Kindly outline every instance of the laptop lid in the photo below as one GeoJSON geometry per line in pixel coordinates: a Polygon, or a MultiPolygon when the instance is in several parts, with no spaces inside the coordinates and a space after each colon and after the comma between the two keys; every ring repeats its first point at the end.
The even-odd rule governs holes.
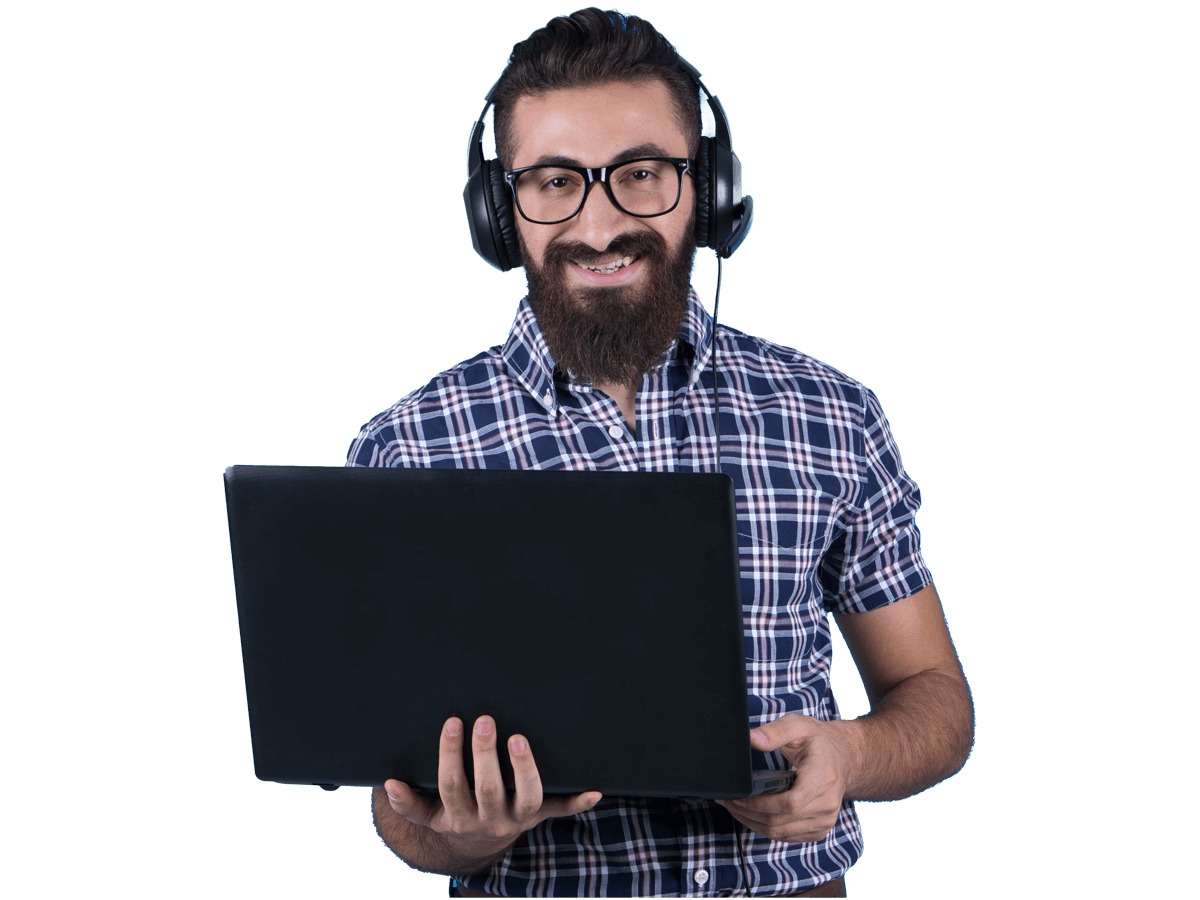
{"type": "MultiPolygon", "coordinates": [[[[515,732],[529,739],[547,794],[598,789],[607,795],[727,798],[750,795],[752,786],[733,483],[717,474],[505,471],[236,466],[225,471],[225,485],[255,770],[260,780],[327,785],[381,785],[388,777],[436,790],[439,731],[454,714],[469,724],[485,712],[496,719],[500,747],[515,732]]],[[[501,769],[511,790],[513,773],[502,750],[501,769]]]]}

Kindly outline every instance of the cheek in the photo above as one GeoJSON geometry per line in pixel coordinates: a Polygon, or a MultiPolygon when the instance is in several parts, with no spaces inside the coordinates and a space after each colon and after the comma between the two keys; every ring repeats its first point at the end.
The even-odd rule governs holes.
{"type": "Polygon", "coordinates": [[[522,219],[518,219],[517,228],[523,254],[526,260],[530,259],[540,268],[544,259],[546,249],[556,235],[553,228],[548,226],[537,226],[527,222],[522,219]]]}
{"type": "Polygon", "coordinates": [[[518,224],[517,229],[519,245],[522,257],[522,265],[527,267],[532,263],[535,267],[540,268],[544,248],[537,243],[527,231],[518,224]]]}
{"type": "Polygon", "coordinates": [[[694,219],[696,195],[689,178],[685,178],[685,180],[678,207],[671,215],[673,222],[673,234],[676,240],[682,239],[685,235],[690,241],[695,235],[686,232],[694,232],[694,219]]]}

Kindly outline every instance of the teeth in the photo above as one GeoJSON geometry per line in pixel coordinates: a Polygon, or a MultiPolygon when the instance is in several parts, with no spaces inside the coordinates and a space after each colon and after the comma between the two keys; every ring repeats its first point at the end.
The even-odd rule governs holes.
{"type": "Polygon", "coordinates": [[[600,274],[611,274],[626,266],[630,265],[633,259],[630,255],[603,266],[592,266],[580,264],[583,267],[600,274]]]}

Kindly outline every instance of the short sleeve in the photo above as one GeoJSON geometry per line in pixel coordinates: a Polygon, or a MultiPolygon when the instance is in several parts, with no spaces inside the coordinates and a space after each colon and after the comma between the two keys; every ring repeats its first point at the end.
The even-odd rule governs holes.
{"type": "Polygon", "coordinates": [[[371,435],[365,427],[352,443],[348,451],[345,466],[350,467],[379,467],[383,466],[379,443],[371,435]]]}
{"type": "Polygon", "coordinates": [[[885,606],[916,593],[933,582],[921,556],[920,535],[914,519],[921,502],[918,486],[904,471],[899,452],[878,400],[873,393],[864,388],[864,413],[862,430],[861,475],[859,501],[844,519],[842,532],[836,537],[821,566],[821,580],[828,610],[839,613],[864,612],[885,606]]]}

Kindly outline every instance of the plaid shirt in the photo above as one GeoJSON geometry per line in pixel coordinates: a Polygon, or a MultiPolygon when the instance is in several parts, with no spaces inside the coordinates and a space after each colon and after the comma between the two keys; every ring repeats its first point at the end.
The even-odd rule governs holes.
{"type": "MultiPolygon", "coordinates": [[[[721,326],[717,333],[723,470],[736,484],[750,723],[727,723],[730,728],[751,727],[793,712],[828,721],[839,716],[829,683],[831,645],[828,612],[862,612],[899,600],[930,584],[913,518],[920,502],[917,487],[906,474],[875,395],[837,371],[796,351],[721,326]]],[[[350,448],[347,465],[376,466],[710,472],[714,471],[712,321],[692,292],[682,330],[658,369],[644,376],[637,395],[635,430],[607,396],[558,373],[527,301],[522,302],[507,342],[455,367],[368,422],[350,448]]],[[[716,896],[787,893],[805,890],[844,873],[862,853],[861,826],[849,800],[826,839],[809,843],[775,842],[746,829],[716,803],[606,797],[594,809],[572,818],[548,819],[521,837],[501,863],[463,883],[486,893],[521,896],[615,895],[716,896]]],[[[780,767],[780,758],[753,753],[756,768],[780,767]]]]}

